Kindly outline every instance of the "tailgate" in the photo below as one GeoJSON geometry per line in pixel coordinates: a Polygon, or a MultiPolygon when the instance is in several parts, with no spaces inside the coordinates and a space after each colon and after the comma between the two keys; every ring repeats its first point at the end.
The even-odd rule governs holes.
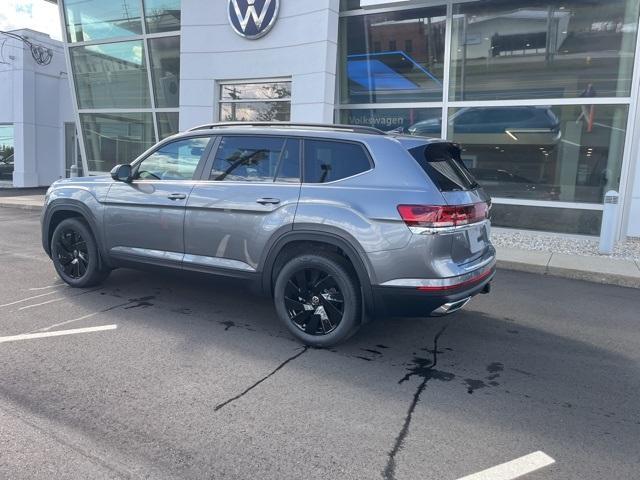
{"type": "MultiPolygon", "coordinates": [[[[491,228],[489,220],[461,227],[458,232],[452,233],[452,258],[458,265],[464,265],[475,261],[484,256],[491,246],[490,240],[491,228]]],[[[489,203],[490,199],[481,188],[473,190],[465,191],[441,192],[448,205],[470,205],[484,202],[489,203]]]]}

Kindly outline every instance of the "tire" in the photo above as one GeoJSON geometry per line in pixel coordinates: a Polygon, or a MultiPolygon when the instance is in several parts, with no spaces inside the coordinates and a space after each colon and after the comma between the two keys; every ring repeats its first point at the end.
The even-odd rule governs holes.
{"type": "Polygon", "coordinates": [[[277,275],[274,290],[274,303],[278,315],[292,335],[305,345],[319,347],[330,347],[345,341],[357,331],[361,323],[361,296],[359,284],[345,262],[340,256],[328,253],[302,254],[288,261],[277,275]]]}
{"type": "Polygon", "coordinates": [[[97,244],[91,230],[83,220],[76,218],[71,218],[62,221],[54,231],[51,242],[51,256],[56,270],[61,279],[74,288],[85,288],[99,285],[108,277],[110,270],[101,266],[97,244]]]}

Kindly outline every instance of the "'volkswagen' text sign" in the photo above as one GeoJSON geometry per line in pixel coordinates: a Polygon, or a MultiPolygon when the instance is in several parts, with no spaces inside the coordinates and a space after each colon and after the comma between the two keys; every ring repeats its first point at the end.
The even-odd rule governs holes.
{"type": "Polygon", "coordinates": [[[228,11],[230,23],[236,33],[247,39],[253,40],[261,37],[265,35],[269,32],[276,22],[279,10],[279,0],[229,0],[228,11]]]}

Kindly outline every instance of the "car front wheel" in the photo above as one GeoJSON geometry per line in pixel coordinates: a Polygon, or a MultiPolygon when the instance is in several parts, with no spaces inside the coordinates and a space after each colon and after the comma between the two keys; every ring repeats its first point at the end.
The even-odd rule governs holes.
{"type": "Polygon", "coordinates": [[[294,258],[284,265],[277,277],[274,290],[275,307],[279,316],[291,333],[305,345],[324,347],[336,345],[348,339],[359,328],[361,317],[361,299],[359,286],[357,281],[342,258],[337,255],[327,254],[304,254],[294,258]]]}
{"type": "Polygon", "coordinates": [[[71,218],[62,221],[54,231],[51,244],[51,254],[55,269],[62,280],[73,287],[80,288],[92,287],[103,282],[111,271],[103,267],[101,268],[97,244],[90,229],[81,219],[71,218]]]}

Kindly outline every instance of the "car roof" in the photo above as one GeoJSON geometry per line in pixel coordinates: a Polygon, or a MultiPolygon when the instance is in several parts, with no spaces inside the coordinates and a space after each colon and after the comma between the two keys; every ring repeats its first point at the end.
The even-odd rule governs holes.
{"type": "Polygon", "coordinates": [[[374,129],[354,126],[352,130],[347,126],[339,125],[305,124],[301,125],[287,124],[252,124],[234,123],[199,127],[179,133],[166,140],[196,136],[239,135],[253,135],[301,137],[349,141],[357,141],[370,144],[372,140],[383,139],[400,141],[406,148],[411,148],[429,143],[437,143],[442,142],[446,140],[409,135],[399,134],[391,132],[387,133],[374,129]]]}

